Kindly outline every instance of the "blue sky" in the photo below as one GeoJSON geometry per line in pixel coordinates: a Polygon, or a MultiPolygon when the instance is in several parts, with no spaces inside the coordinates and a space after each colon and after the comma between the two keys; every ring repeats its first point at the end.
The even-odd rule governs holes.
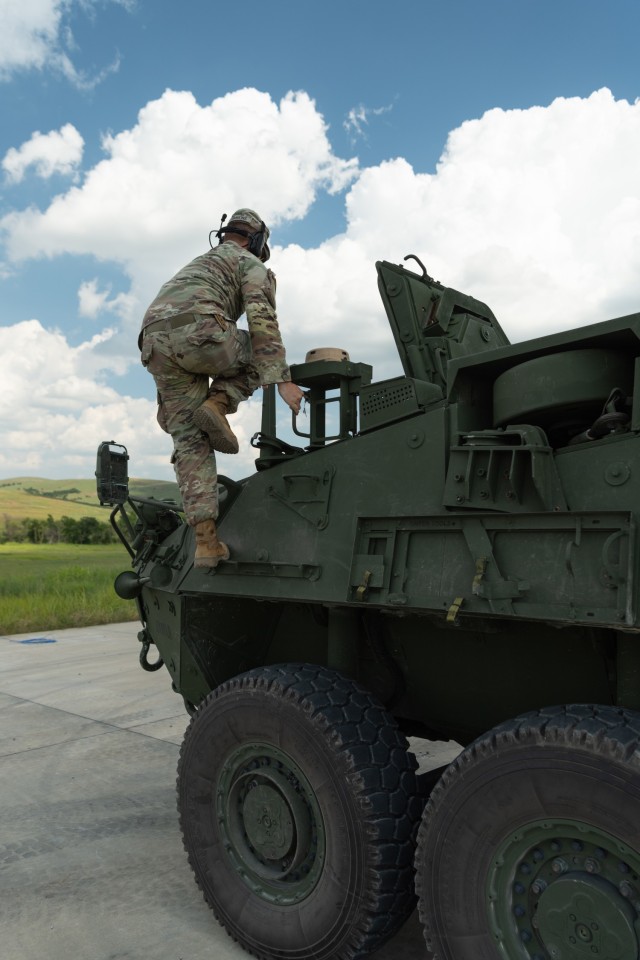
{"type": "MultiPolygon", "coordinates": [[[[141,315],[163,280],[206,247],[208,230],[236,206],[251,204],[272,224],[281,323],[291,361],[302,360],[307,349],[330,344],[347,347],[354,359],[373,362],[376,377],[393,376],[398,367],[376,290],[374,261],[416,252],[440,280],[490,302],[512,341],[640,310],[640,7],[636,0],[466,0],[406,2],[401,6],[370,0],[228,4],[207,0],[0,0],[0,92],[3,122],[0,131],[0,434],[0,476],[91,476],[97,441],[115,438],[130,447],[132,474],[170,478],[170,441],[155,427],[152,379],[139,368],[135,339],[141,315]]],[[[242,454],[220,459],[221,472],[240,477],[253,469],[248,438],[257,426],[258,404],[252,401],[236,416],[242,454]]]]}

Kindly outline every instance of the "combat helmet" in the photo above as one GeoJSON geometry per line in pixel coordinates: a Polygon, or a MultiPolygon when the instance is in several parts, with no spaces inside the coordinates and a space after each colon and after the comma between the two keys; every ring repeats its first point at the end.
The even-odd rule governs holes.
{"type": "Polygon", "coordinates": [[[249,251],[259,258],[262,262],[266,262],[270,257],[270,249],[267,243],[270,233],[264,222],[254,210],[247,208],[240,208],[233,213],[226,226],[222,226],[227,216],[223,216],[221,226],[217,234],[221,241],[223,233],[232,232],[247,237],[249,241],[248,247],[249,251]]]}

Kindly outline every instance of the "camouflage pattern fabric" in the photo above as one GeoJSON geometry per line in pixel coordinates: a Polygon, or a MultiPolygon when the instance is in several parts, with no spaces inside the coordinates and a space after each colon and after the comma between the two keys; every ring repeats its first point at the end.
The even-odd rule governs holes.
{"type": "Polygon", "coordinates": [[[192,423],[193,412],[212,394],[225,393],[229,414],[260,385],[291,380],[276,315],[276,278],[255,255],[232,241],[227,241],[192,261],[163,286],[145,314],[140,341],[142,362],[154,377],[157,387],[159,424],[174,440],[174,464],[188,522],[192,525],[206,519],[216,519],[218,513],[216,463],[207,436],[192,423]],[[171,330],[159,325],[148,330],[149,324],[190,313],[196,315],[195,321],[171,330]],[[235,322],[245,312],[250,332],[236,329],[235,322]]]}
{"type": "Polygon", "coordinates": [[[188,312],[206,315],[219,314],[235,322],[246,311],[254,363],[259,371],[262,384],[291,380],[277,320],[275,305],[276,282],[275,275],[262,264],[258,258],[232,241],[226,241],[191,262],[163,286],[145,314],[143,328],[160,319],[167,319],[188,312]]]}
{"type": "Polygon", "coordinates": [[[204,520],[217,518],[218,510],[216,461],[207,436],[192,423],[193,412],[211,395],[222,392],[227,396],[229,414],[235,412],[239,403],[251,395],[260,384],[260,374],[253,363],[249,334],[220,316],[204,317],[171,331],[157,328],[144,334],[141,355],[142,362],[155,379],[158,401],[158,422],[164,431],[171,434],[174,442],[173,460],[177,479],[182,495],[187,522],[192,525],[204,520]],[[214,378],[210,388],[209,377],[214,378]]]}

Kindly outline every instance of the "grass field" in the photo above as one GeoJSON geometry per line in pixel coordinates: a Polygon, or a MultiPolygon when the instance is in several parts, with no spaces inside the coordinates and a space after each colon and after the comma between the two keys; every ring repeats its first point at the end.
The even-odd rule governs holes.
{"type": "Polygon", "coordinates": [[[0,546],[0,631],[3,635],[125,621],[137,619],[136,602],[119,600],[112,587],[117,573],[130,568],[129,557],[121,545],[29,544],[6,543],[0,546]]]}

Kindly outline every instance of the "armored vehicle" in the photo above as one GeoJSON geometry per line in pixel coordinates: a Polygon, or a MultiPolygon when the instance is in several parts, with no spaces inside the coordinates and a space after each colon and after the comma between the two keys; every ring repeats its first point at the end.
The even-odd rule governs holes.
{"type": "Polygon", "coordinates": [[[213,570],[193,569],[194,537],[175,504],[127,497],[127,451],[112,441],[99,448],[98,486],[133,565],[115,581],[117,592],[136,601],[143,626],[141,661],[147,670],[164,665],[192,717],[181,748],[178,778],[179,813],[186,851],[200,889],[221,923],[253,955],[270,960],[353,960],[368,955],[396,932],[417,902],[428,949],[440,960],[632,960],[640,955],[640,649],[638,527],[640,502],[640,313],[512,346],[487,305],[433,280],[415,256],[415,265],[377,264],[379,286],[405,375],[373,383],[371,366],[348,358],[312,359],[293,367],[293,379],[309,393],[308,426],[296,417],[288,442],[277,435],[275,395],[266,390],[254,474],[240,482],[220,477],[220,533],[232,556],[213,570]],[[446,769],[420,777],[406,737],[457,741],[464,749],[446,769]]]}

